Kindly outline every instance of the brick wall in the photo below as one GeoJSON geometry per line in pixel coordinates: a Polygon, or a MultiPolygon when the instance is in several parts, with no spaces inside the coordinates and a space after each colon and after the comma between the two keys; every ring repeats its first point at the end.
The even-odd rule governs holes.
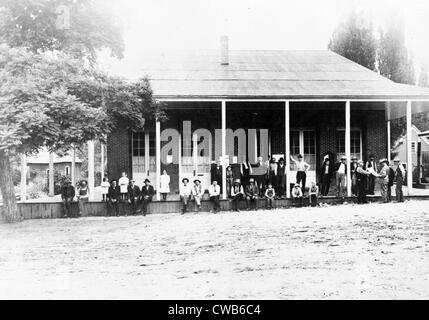
{"type": "Polygon", "coordinates": [[[107,167],[109,179],[118,178],[120,177],[122,170],[128,173],[131,178],[130,155],[130,135],[128,131],[124,130],[119,130],[111,133],[107,138],[107,167]]]}

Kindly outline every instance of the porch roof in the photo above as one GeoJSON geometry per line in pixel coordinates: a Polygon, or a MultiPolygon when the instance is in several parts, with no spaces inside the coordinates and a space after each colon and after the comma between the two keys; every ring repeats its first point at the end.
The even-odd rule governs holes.
{"type": "Polygon", "coordinates": [[[177,53],[171,56],[165,55],[160,55],[153,59],[145,59],[146,66],[138,71],[140,75],[147,75],[151,82],[155,98],[178,99],[318,99],[429,99],[429,88],[398,84],[364,67],[328,50],[312,50],[310,51],[229,51],[229,65],[220,65],[220,54],[216,51],[202,51],[183,54],[177,53]]]}

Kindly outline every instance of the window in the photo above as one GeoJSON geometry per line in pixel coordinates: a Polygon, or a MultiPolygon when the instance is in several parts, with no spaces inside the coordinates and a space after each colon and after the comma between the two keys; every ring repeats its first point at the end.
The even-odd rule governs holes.
{"type": "Polygon", "coordinates": [[[65,175],[68,176],[70,175],[70,167],[69,166],[65,166],[65,175]]]}
{"type": "MultiPolygon", "coordinates": [[[[290,132],[290,153],[296,160],[297,154],[302,154],[306,162],[314,169],[316,166],[316,141],[315,132],[312,130],[296,130],[290,132]]],[[[293,171],[296,170],[295,165],[292,161],[289,169],[293,171]]]]}
{"type": "MultiPolygon", "coordinates": [[[[351,130],[350,135],[350,146],[351,154],[352,158],[354,156],[360,159],[362,158],[361,149],[361,131],[359,130],[351,130]]],[[[337,130],[336,138],[337,158],[338,160],[343,156],[345,155],[345,130],[337,130]]]]}

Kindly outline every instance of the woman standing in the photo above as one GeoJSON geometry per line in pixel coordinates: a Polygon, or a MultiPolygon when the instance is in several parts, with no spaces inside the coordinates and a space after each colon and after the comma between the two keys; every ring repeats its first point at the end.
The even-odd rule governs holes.
{"type": "Polygon", "coordinates": [[[128,191],[129,180],[126,173],[122,171],[122,175],[118,182],[119,184],[121,196],[121,200],[124,201],[127,199],[128,191]]]}
{"type": "Polygon", "coordinates": [[[163,201],[166,201],[167,197],[167,194],[170,193],[170,189],[169,185],[170,181],[170,176],[168,175],[166,170],[163,170],[163,172],[160,178],[160,192],[162,196],[163,201]]]}
{"type": "Polygon", "coordinates": [[[84,209],[84,203],[88,202],[89,195],[89,191],[88,184],[86,180],[83,180],[79,183],[77,192],[78,206],[79,210],[78,217],[83,215],[82,214],[84,209]]]}

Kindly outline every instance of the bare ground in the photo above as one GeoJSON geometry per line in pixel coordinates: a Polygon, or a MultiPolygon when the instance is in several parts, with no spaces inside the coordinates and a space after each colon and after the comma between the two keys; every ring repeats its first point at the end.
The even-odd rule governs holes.
{"type": "Polygon", "coordinates": [[[151,215],[144,217],[92,218],[57,220],[32,220],[13,225],[0,225],[0,298],[55,299],[228,299],[429,299],[429,201],[412,201],[401,204],[373,204],[362,206],[352,205],[267,211],[213,214],[163,215],[151,215]]]}

